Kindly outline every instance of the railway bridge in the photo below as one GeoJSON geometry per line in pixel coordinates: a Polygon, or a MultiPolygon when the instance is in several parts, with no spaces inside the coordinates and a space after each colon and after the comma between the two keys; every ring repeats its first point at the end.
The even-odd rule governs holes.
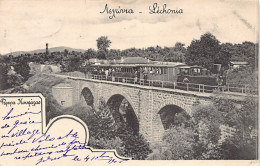
{"type": "Polygon", "coordinates": [[[98,108],[100,98],[104,98],[105,102],[112,104],[118,111],[119,107],[119,103],[125,98],[131,106],[138,123],[138,132],[142,134],[146,138],[148,142],[153,143],[161,141],[165,128],[162,120],[162,116],[161,112],[168,109],[179,111],[182,110],[191,115],[193,106],[199,103],[210,103],[213,95],[215,94],[187,91],[176,89],[163,88],[159,87],[143,86],[144,85],[126,83],[101,80],[84,78],[52,74],[48,74],[54,76],[63,78],[66,80],[66,84],[62,83],[53,87],[52,90],[53,95],[58,102],[64,101],[63,107],[68,107],[77,104],[87,104],[98,108]],[[86,101],[86,97],[93,99],[86,101]]]}

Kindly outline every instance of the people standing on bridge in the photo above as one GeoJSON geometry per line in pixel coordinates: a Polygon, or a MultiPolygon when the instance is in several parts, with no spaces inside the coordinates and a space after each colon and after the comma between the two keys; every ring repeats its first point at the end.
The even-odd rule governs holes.
{"type": "Polygon", "coordinates": [[[138,75],[138,71],[136,70],[135,69],[134,78],[134,82],[137,82],[138,75]]]}
{"type": "Polygon", "coordinates": [[[112,70],[113,69],[109,68],[108,73],[109,76],[112,76],[112,70]]]}
{"type": "Polygon", "coordinates": [[[108,70],[107,68],[105,71],[106,80],[107,80],[109,71],[108,70]]]}

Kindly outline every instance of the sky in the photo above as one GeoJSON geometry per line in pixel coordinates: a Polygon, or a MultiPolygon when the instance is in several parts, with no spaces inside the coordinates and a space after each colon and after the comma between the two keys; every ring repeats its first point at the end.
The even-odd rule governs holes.
{"type": "Polygon", "coordinates": [[[166,46],[169,47],[174,46],[176,42],[182,42],[188,47],[192,40],[197,39],[206,32],[212,33],[222,43],[228,42],[233,43],[241,43],[245,41],[258,42],[258,0],[152,0],[69,0],[0,0],[0,54],[4,54],[16,51],[27,51],[45,48],[45,43],[49,43],[49,47],[67,46],[68,47],[85,49],[92,48],[97,49],[96,42],[97,38],[101,36],[107,36],[111,43],[110,49],[143,48],[158,45],[162,47],[166,46]],[[168,9],[183,9],[183,14],[149,14],[149,8],[153,3],[157,3],[160,8],[166,3],[168,9]],[[134,14],[121,14],[112,19],[108,19],[109,14],[99,13],[104,10],[106,3],[109,9],[116,8],[125,8],[134,10],[134,14]]]}

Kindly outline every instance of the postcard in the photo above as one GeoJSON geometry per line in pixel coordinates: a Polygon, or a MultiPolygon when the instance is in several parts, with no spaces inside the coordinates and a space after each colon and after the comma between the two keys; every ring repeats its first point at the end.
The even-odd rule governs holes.
{"type": "Polygon", "coordinates": [[[196,0],[157,0],[151,1],[137,0],[29,0],[13,1],[1,0],[0,6],[0,166],[57,165],[124,165],[206,165],[259,165],[259,147],[258,143],[259,119],[258,77],[259,33],[259,2],[252,0],[214,0],[210,1],[196,0]]]}

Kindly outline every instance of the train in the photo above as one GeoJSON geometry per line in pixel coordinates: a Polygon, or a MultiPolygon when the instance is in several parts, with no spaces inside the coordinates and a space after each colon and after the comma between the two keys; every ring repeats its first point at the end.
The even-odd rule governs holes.
{"type": "Polygon", "coordinates": [[[169,87],[173,86],[179,89],[185,89],[189,88],[189,90],[203,90],[212,92],[216,88],[226,85],[226,77],[220,74],[220,72],[214,74],[205,68],[198,66],[192,66],[181,64],[175,63],[177,64],[92,64],[91,67],[90,74],[95,75],[99,75],[103,76],[108,80],[113,81],[124,82],[127,80],[131,83],[139,83],[145,85],[163,86],[160,84],[164,84],[164,87],[169,87]]]}

